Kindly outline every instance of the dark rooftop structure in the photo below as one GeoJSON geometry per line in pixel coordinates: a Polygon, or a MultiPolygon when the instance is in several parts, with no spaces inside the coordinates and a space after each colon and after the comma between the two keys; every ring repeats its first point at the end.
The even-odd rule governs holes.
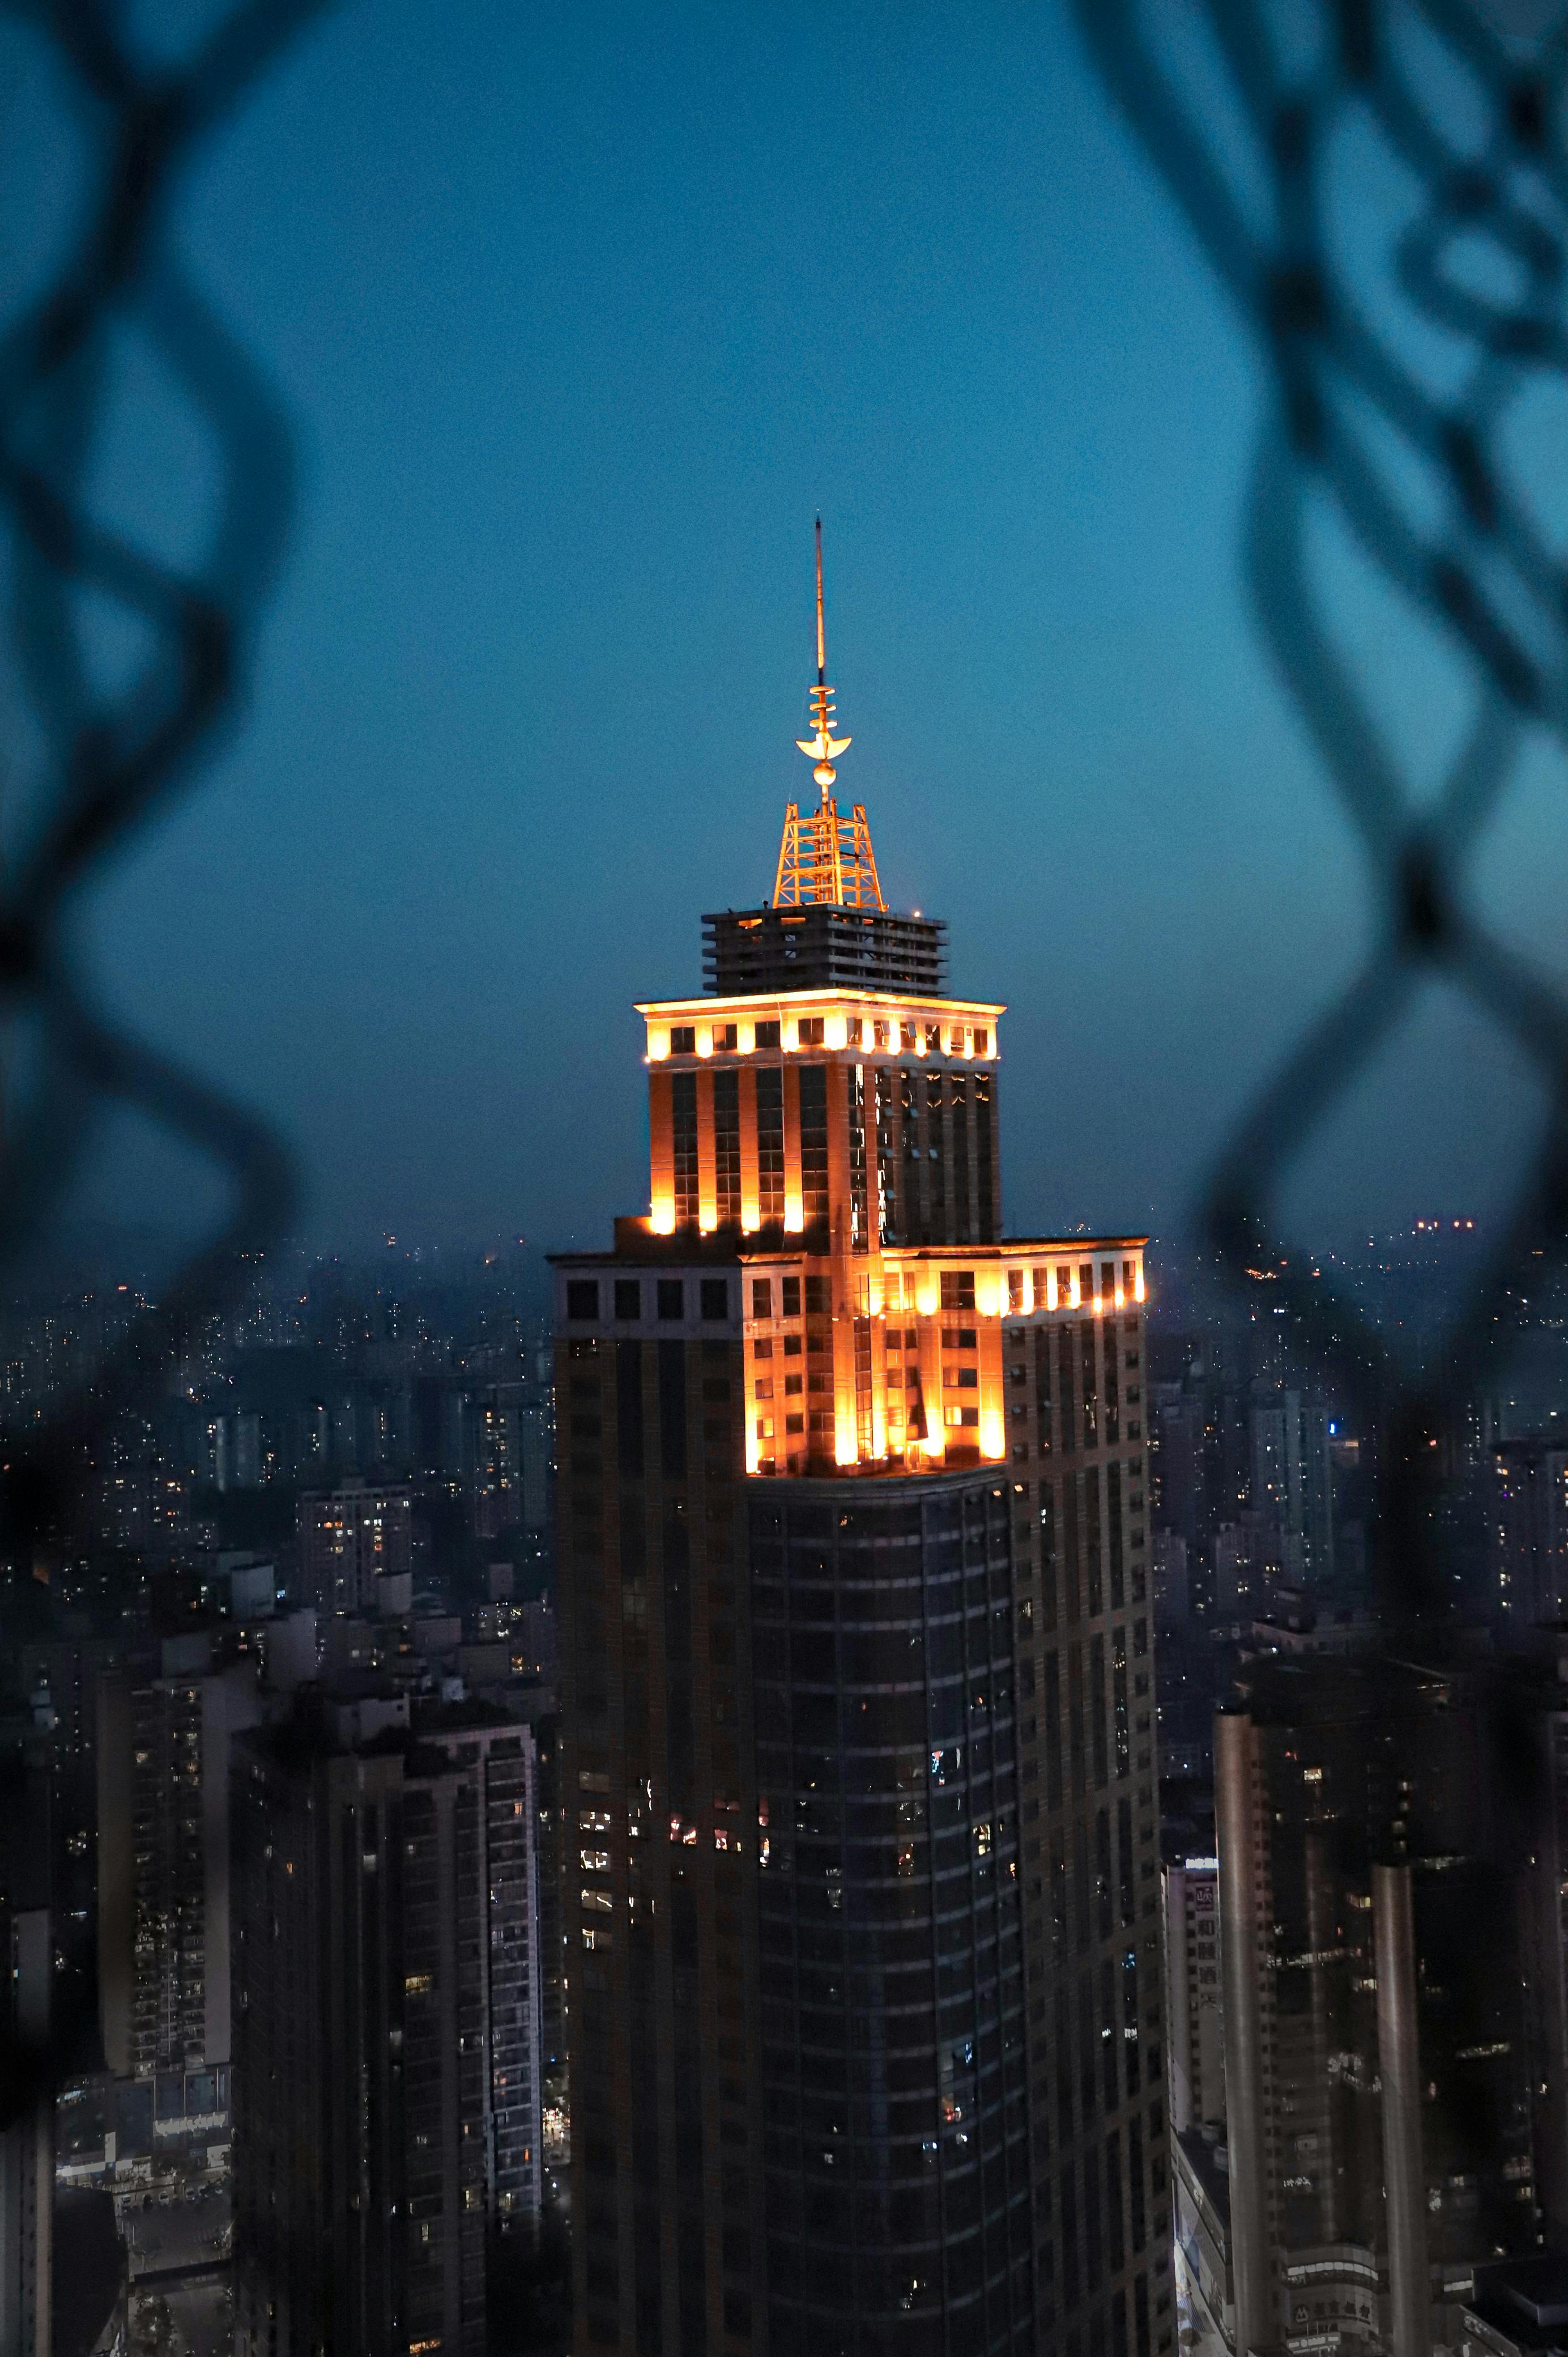
{"type": "Polygon", "coordinates": [[[722,996],[833,987],[930,996],[943,995],[946,968],[946,924],[941,920],[823,901],[781,908],[772,906],[703,915],[704,990],[722,996]]]}

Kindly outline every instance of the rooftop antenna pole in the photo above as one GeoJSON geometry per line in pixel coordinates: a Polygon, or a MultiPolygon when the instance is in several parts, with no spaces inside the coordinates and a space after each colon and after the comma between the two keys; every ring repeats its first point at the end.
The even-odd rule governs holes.
{"type": "Polygon", "coordinates": [[[864,806],[854,805],[852,818],[843,820],[831,792],[836,779],[835,762],[852,739],[833,737],[833,693],[826,679],[822,519],[815,522],[816,608],[816,682],[810,693],[813,735],[796,743],[813,764],[812,774],[822,797],[818,811],[803,818],[795,801],[787,805],[773,899],[775,908],[823,904],[863,910],[885,910],[864,806]]]}
{"type": "Polygon", "coordinates": [[[822,547],[822,523],[819,516],[815,524],[817,679],[811,696],[811,716],[815,733],[810,739],[797,740],[799,749],[813,759],[813,778],[819,785],[824,805],[836,777],[835,759],[851,743],[851,737],[836,738],[831,733],[833,718],[832,692],[825,681],[825,634],[822,547]]]}

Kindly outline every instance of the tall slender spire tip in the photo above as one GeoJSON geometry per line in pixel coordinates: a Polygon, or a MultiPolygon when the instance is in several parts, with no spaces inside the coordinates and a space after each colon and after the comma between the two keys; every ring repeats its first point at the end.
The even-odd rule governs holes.
{"type": "Polygon", "coordinates": [[[822,575],[822,521],[819,515],[815,526],[817,679],[811,696],[814,736],[796,742],[800,749],[813,760],[813,778],[820,787],[824,803],[836,777],[835,759],[853,741],[848,736],[839,739],[832,735],[833,717],[832,691],[826,683],[824,604],[822,575]]]}

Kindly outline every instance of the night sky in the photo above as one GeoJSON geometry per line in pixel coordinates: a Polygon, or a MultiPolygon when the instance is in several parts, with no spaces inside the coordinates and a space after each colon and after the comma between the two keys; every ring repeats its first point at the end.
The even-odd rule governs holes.
{"type": "MultiPolygon", "coordinates": [[[[866,802],[888,899],[948,917],[955,990],[1004,998],[1005,1199],[1011,1226],[1178,1229],[1205,1158],[1282,1049],[1354,968],[1375,915],[1359,856],[1251,629],[1236,545],[1262,376],[1170,203],[1113,117],[1058,5],[731,5],[360,0],[315,27],[206,159],[181,202],[181,240],[201,280],[287,394],[305,468],[302,512],[264,637],[250,721],[188,802],[102,884],[83,923],[97,980],[156,1040],[236,1083],[297,1142],[313,1243],[527,1237],[543,1246],[598,1243],[616,1211],[647,1208],[637,997],[700,986],[700,913],[768,893],[786,797],[808,793],[811,517],[826,520],[830,672],[850,734],[840,793],[866,802]]],[[[1537,1109],[1512,1057],[1441,993],[1300,1170],[1285,1208],[1310,1232],[1497,1205],[1537,1109]]],[[[1540,757],[1487,838],[1477,902],[1557,970],[1568,854],[1559,770],[1540,757]]],[[[1418,780],[1434,775],[1461,711],[1441,649],[1344,564],[1338,610],[1418,780]]],[[[199,509],[200,447],[170,420],[178,400],[126,354],[125,398],[102,469],[105,504],[173,542],[199,509]]],[[[118,1132],[102,1145],[97,1199],[138,1220],[203,1200],[188,1171],[118,1132]]],[[[0,195],[11,219],[48,153],[48,83],[35,72],[0,195]]],[[[1371,169],[1351,195],[1373,217],[1382,191],[1371,169]]],[[[7,308],[22,265],[0,259],[7,308]]]]}

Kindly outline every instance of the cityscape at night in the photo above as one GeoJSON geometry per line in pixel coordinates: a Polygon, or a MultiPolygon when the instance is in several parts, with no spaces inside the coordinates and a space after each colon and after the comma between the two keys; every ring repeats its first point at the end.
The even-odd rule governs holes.
{"type": "Polygon", "coordinates": [[[1568,609],[1560,402],[1568,368],[1568,11],[1561,0],[1071,0],[1059,10],[536,5],[45,0],[0,18],[0,2357],[1562,2357],[1568,2332],[1568,609]]]}

